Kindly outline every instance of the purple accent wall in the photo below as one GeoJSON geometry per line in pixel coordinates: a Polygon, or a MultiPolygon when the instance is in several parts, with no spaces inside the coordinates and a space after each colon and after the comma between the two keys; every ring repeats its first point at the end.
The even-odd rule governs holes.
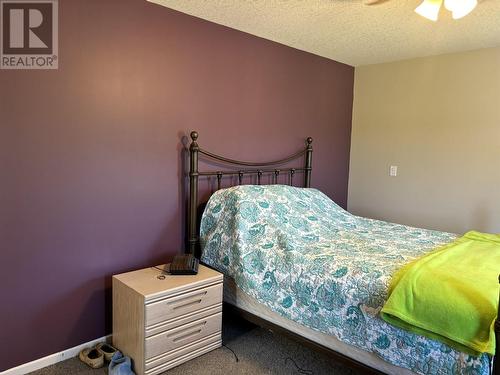
{"type": "Polygon", "coordinates": [[[182,139],[193,129],[199,130],[201,147],[236,158],[262,160],[282,157],[302,147],[306,135],[314,138],[312,186],[320,189],[342,205],[346,205],[354,71],[352,67],[192,17],[140,0],[81,0],[60,2],[59,71],[0,71],[0,280],[2,301],[0,311],[0,371],[111,333],[110,279],[112,274],[163,262],[183,247],[185,205],[180,181],[183,174],[182,139]]]}

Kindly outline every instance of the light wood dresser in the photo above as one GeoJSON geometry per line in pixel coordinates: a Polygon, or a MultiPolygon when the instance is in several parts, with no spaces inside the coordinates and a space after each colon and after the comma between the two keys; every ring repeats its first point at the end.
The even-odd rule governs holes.
{"type": "MultiPolygon", "coordinates": [[[[139,375],[152,375],[160,373],[221,346],[222,304],[222,289],[223,275],[200,264],[198,275],[167,275],[155,268],[148,268],[113,276],[112,286],[113,300],[113,344],[126,355],[132,358],[135,372],[139,375]]],[[[166,266],[159,266],[162,270],[166,266]]]]}

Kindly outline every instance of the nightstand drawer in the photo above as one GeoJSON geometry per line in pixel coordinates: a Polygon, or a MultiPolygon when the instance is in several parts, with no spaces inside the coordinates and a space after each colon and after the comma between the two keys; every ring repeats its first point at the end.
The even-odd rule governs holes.
{"type": "Polygon", "coordinates": [[[218,284],[216,285],[199,289],[152,303],[146,305],[146,314],[145,325],[148,326],[156,324],[182,315],[187,314],[206,307],[223,302],[222,301],[222,284],[218,284]]]}
{"type": "Polygon", "coordinates": [[[190,357],[196,356],[201,352],[206,352],[221,346],[222,342],[221,335],[220,331],[208,336],[207,336],[171,351],[149,359],[145,363],[146,374],[162,372],[178,364],[183,362],[190,357]]]}
{"type": "Polygon", "coordinates": [[[145,332],[146,337],[154,336],[155,335],[175,328],[179,326],[187,324],[193,321],[199,320],[204,318],[218,313],[222,313],[222,302],[202,309],[197,310],[194,312],[177,317],[161,322],[157,324],[147,326],[145,332]]]}
{"type": "Polygon", "coordinates": [[[148,359],[173,350],[193,342],[211,334],[221,331],[222,317],[222,313],[217,313],[217,314],[195,321],[150,337],[145,339],[145,358],[148,359]]]}

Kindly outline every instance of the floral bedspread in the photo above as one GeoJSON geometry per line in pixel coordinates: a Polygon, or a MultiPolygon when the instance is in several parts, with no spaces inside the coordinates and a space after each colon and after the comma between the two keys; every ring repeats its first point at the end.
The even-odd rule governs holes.
{"type": "Polygon", "coordinates": [[[422,229],[354,216],[340,207],[318,190],[298,188],[280,185],[258,186],[247,185],[220,190],[213,194],[208,203],[201,221],[202,261],[231,277],[243,291],[279,314],[303,325],[336,337],[341,341],[376,354],[389,363],[409,369],[420,374],[489,374],[489,356],[474,357],[456,351],[444,344],[391,326],[378,317],[386,298],[391,275],[403,265],[438,247],[455,239],[455,234],[422,229]]]}

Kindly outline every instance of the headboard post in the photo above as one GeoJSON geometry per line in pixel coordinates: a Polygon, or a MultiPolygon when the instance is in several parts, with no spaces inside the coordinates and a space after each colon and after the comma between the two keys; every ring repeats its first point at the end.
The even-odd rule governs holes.
{"type": "Polygon", "coordinates": [[[307,137],[306,142],[307,146],[305,151],[306,157],[305,155],[305,160],[304,187],[309,188],[310,186],[311,181],[312,159],[312,152],[313,150],[312,145],[312,141],[313,141],[311,137],[307,137]]]}
{"type": "Polygon", "coordinates": [[[191,131],[190,136],[192,141],[189,148],[190,154],[190,170],[189,174],[190,182],[189,210],[188,217],[188,247],[187,252],[191,254],[195,254],[195,250],[198,241],[197,228],[198,182],[198,157],[199,147],[197,143],[198,135],[197,131],[191,131]]]}

